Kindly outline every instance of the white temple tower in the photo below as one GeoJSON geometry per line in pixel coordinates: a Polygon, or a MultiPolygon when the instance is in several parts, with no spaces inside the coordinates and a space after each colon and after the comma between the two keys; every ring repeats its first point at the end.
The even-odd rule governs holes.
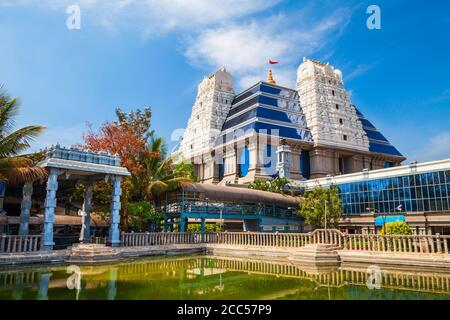
{"type": "Polygon", "coordinates": [[[200,156],[208,152],[212,151],[216,139],[220,133],[224,122],[231,107],[234,96],[234,87],[232,77],[223,66],[222,68],[210,76],[204,78],[198,87],[197,97],[193,106],[191,115],[188,121],[188,125],[183,137],[180,148],[181,157],[186,160],[190,160],[195,157],[200,156]]]}
{"type": "Polygon", "coordinates": [[[296,89],[300,96],[300,103],[306,115],[307,122],[312,134],[315,144],[346,148],[354,150],[369,151],[369,141],[356,112],[355,107],[352,105],[347,92],[344,87],[343,82],[342,72],[328,64],[324,64],[310,59],[304,58],[302,63],[297,70],[297,80],[296,89]]]}

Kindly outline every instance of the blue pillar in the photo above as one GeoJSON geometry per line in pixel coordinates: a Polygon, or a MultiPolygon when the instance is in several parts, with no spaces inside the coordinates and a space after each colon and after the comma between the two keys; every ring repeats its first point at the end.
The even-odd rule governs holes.
{"type": "Polygon", "coordinates": [[[80,240],[81,243],[90,243],[91,241],[90,228],[90,215],[92,207],[92,197],[93,193],[91,184],[87,184],[85,187],[84,200],[82,210],[82,226],[79,240],[80,240]]]}
{"type": "Polygon", "coordinates": [[[32,205],[32,204],[33,182],[28,182],[24,184],[23,191],[22,190],[23,196],[21,204],[20,226],[19,231],[19,235],[28,235],[29,233],[29,228],[30,212],[32,205]]]}
{"type": "Polygon", "coordinates": [[[51,169],[48,175],[47,188],[45,203],[45,210],[43,232],[43,237],[41,245],[41,250],[52,250],[54,245],[53,236],[53,232],[54,218],[56,203],[56,194],[58,187],[58,183],[57,179],[59,172],[55,169],[51,169]]]}
{"type": "Polygon", "coordinates": [[[186,219],[184,215],[181,215],[180,217],[179,232],[185,232],[186,230],[186,219]]]}
{"type": "Polygon", "coordinates": [[[122,192],[121,187],[121,183],[122,177],[117,176],[112,178],[113,185],[112,192],[112,197],[110,209],[111,212],[110,217],[109,240],[111,246],[115,247],[120,245],[120,236],[119,232],[120,214],[121,204],[120,200],[122,192]]]}

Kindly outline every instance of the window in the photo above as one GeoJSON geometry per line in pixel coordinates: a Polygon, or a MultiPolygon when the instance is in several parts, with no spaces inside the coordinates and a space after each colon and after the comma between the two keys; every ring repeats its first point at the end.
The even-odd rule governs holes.
{"type": "Polygon", "coordinates": [[[339,104],[336,104],[335,106],[337,111],[338,109],[339,111],[339,104]]]}
{"type": "Polygon", "coordinates": [[[340,117],[339,122],[342,126],[343,124],[343,119],[341,118],[340,117]]]}
{"type": "Polygon", "coordinates": [[[336,91],[332,90],[332,95],[335,96],[335,92],[336,91]]]}
{"type": "Polygon", "coordinates": [[[197,114],[196,119],[199,119],[199,115],[198,116],[197,114]]]}
{"type": "Polygon", "coordinates": [[[345,141],[349,140],[348,139],[347,135],[343,135],[343,140],[345,141]]]}
{"type": "Polygon", "coordinates": [[[193,144],[191,144],[190,147],[190,149],[193,149],[193,144]]]}
{"type": "Polygon", "coordinates": [[[392,162],[390,162],[386,161],[385,163],[384,161],[384,168],[390,168],[394,166],[392,162]]]}

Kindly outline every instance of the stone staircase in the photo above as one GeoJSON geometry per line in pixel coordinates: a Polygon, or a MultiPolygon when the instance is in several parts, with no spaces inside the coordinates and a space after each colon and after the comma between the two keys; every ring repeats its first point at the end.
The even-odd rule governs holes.
{"type": "Polygon", "coordinates": [[[69,254],[67,262],[74,263],[86,263],[88,264],[93,263],[110,262],[120,260],[121,258],[120,252],[114,248],[108,247],[102,244],[74,244],[69,250],[69,254]]]}

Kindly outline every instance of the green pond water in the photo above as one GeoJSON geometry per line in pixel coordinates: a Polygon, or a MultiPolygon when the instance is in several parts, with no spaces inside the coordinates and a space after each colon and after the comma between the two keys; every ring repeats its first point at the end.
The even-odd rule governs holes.
{"type": "Polygon", "coordinates": [[[450,299],[450,273],[381,270],[375,274],[365,266],[348,268],[342,266],[338,269],[320,271],[290,263],[261,260],[254,260],[201,256],[181,256],[183,257],[143,259],[106,265],[86,266],[67,265],[47,267],[0,270],[0,299],[90,299],[179,299],[183,300],[232,299],[337,299],[341,300],[376,299],[450,299]],[[378,287],[375,283],[382,283],[378,287]]]}

